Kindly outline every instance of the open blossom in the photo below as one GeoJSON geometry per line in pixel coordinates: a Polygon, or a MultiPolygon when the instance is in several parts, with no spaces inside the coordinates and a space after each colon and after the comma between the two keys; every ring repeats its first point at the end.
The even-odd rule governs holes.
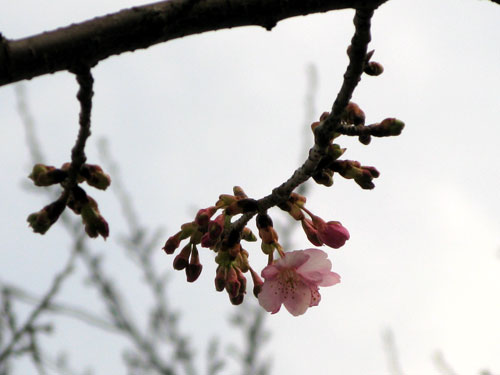
{"type": "Polygon", "coordinates": [[[303,315],[308,308],[319,304],[321,298],[319,291],[319,286],[331,286],[340,282],[340,276],[331,271],[331,262],[327,258],[327,254],[321,250],[315,249],[293,251],[285,253],[285,256],[277,260],[263,269],[261,275],[265,280],[258,297],[260,305],[266,310],[274,314],[280,310],[282,304],[284,304],[286,309],[294,316],[303,315]]]}

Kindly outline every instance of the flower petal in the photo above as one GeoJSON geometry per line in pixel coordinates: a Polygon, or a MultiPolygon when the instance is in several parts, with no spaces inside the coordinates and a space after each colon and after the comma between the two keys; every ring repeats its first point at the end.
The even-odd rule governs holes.
{"type": "Polygon", "coordinates": [[[280,297],[279,286],[279,282],[274,280],[270,281],[266,280],[263,285],[261,291],[258,296],[258,300],[260,305],[267,311],[272,313],[276,313],[280,310],[282,302],[280,297]]]}
{"type": "Polygon", "coordinates": [[[317,285],[322,286],[331,286],[341,282],[341,276],[336,273],[332,272],[328,272],[328,273],[323,275],[323,280],[317,285]]]}
{"type": "Polygon", "coordinates": [[[311,288],[301,281],[295,285],[295,287],[289,291],[284,297],[283,303],[288,311],[293,315],[296,316],[304,314],[307,309],[311,306],[311,288]]]}

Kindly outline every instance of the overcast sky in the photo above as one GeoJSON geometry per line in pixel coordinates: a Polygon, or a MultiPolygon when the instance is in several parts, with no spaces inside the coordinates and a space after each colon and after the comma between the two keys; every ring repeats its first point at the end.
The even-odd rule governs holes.
{"type": "MultiPolygon", "coordinates": [[[[432,357],[439,350],[458,374],[478,374],[482,368],[500,374],[500,176],[498,142],[500,135],[500,6],[479,0],[391,0],[374,14],[371,48],[376,50],[373,59],[382,63],[386,70],[381,77],[364,77],[352,99],[364,109],[369,123],[395,116],[407,124],[401,137],[374,140],[367,147],[352,139],[338,139],[348,150],[344,157],[377,167],[381,173],[373,191],[362,190],[352,181],[337,179],[331,189],[309,183],[308,208],[325,219],[341,221],[351,232],[351,239],[341,250],[328,250],[334,271],[342,275],[342,284],[322,289],[322,302],[297,319],[284,310],[266,319],[273,336],[266,353],[273,356],[273,373],[331,375],[389,374],[382,335],[389,327],[393,332],[406,375],[439,374],[432,357]]],[[[304,127],[332,105],[347,63],[346,49],[353,31],[351,10],[290,19],[279,23],[271,32],[253,26],[192,36],[108,59],[94,68],[95,88],[92,135],[88,143],[89,162],[99,163],[97,141],[107,138],[112,155],[121,163],[121,175],[140,212],[140,220],[150,228],[165,227],[165,239],[200,208],[214,204],[219,194],[230,193],[233,185],[241,185],[250,197],[260,198],[284,181],[305,158],[304,143],[312,144],[312,137],[304,139],[304,127]],[[319,75],[314,118],[306,118],[307,66],[313,63],[319,75]]],[[[32,167],[20,118],[17,112],[14,85],[0,87],[0,159],[2,163],[0,233],[4,243],[0,252],[0,278],[39,293],[47,289],[54,272],[62,267],[70,242],[64,230],[56,224],[44,237],[30,232],[25,217],[47,204],[46,196],[22,188],[32,167]]],[[[48,164],[59,165],[68,160],[77,130],[78,107],[74,77],[64,72],[23,82],[48,164]]],[[[213,290],[213,256],[208,252],[200,254],[205,268],[198,282],[187,285],[182,274],[172,272],[170,297],[183,312],[182,321],[196,339],[195,346],[202,353],[210,336],[237,337],[225,319],[237,308],[230,305],[226,295],[213,290]]],[[[20,38],[142,3],[130,0],[68,1],[1,0],[0,30],[6,38],[20,38]]],[[[94,336],[83,326],[64,321],[55,338],[47,339],[46,347],[54,353],[63,348],[70,350],[75,366],[91,366],[100,374],[123,373],[118,339],[106,335],[94,336]],[[105,353],[94,345],[96,337],[111,349],[105,353]]],[[[109,241],[95,240],[97,249],[105,255],[114,278],[130,284],[129,290],[138,307],[144,298],[141,283],[127,278],[125,261],[119,259],[118,235],[126,229],[115,198],[109,193],[93,193],[112,228],[109,241]]],[[[101,305],[91,306],[96,296],[80,286],[83,273],[63,289],[61,299],[89,306],[103,312],[101,305]]],[[[290,250],[312,247],[297,226],[290,250]]],[[[257,245],[248,246],[252,262],[262,267],[265,261],[257,245]]],[[[165,256],[158,247],[157,268],[171,268],[172,257],[165,256]]],[[[277,223],[285,221],[279,209],[269,212],[277,223]]],[[[21,363],[14,374],[27,374],[30,367],[21,363]]]]}

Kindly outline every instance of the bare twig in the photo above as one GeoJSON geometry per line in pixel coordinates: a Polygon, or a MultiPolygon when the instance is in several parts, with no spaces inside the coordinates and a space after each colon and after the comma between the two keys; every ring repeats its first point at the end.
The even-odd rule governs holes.
{"type": "MultiPolygon", "coordinates": [[[[62,303],[52,302],[46,307],[46,310],[56,314],[64,315],[76,319],[100,329],[113,332],[118,329],[105,319],[98,316],[78,307],[62,303]]],[[[13,299],[36,305],[41,299],[40,297],[36,296],[29,292],[16,286],[1,282],[0,284],[3,290],[11,295],[13,299]]]]}
{"type": "Polygon", "coordinates": [[[433,358],[434,363],[439,372],[443,375],[457,375],[457,373],[450,365],[446,360],[444,357],[443,353],[439,351],[438,351],[434,353],[433,358]]]}
{"type": "Polygon", "coordinates": [[[17,330],[2,352],[0,352],[0,363],[8,357],[13,350],[18,341],[31,330],[36,320],[41,313],[45,311],[59,290],[62,284],[72,271],[76,257],[76,252],[72,251],[70,254],[63,269],[58,273],[56,275],[52,282],[52,285],[33,311],[32,311],[22,327],[17,330]]]}
{"type": "Polygon", "coordinates": [[[393,331],[388,328],[382,333],[382,338],[383,342],[384,350],[387,356],[388,365],[389,373],[392,375],[405,375],[400,362],[398,350],[396,345],[393,331]]]}

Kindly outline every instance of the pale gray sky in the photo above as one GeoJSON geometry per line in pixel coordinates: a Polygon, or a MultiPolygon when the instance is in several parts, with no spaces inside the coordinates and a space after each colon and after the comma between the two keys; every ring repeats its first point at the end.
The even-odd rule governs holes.
{"type": "MultiPolygon", "coordinates": [[[[498,152],[500,101],[500,6],[479,0],[392,0],[375,12],[371,45],[376,51],[373,59],[385,65],[382,77],[364,77],[353,99],[366,111],[368,123],[396,116],[407,124],[401,137],[374,140],[367,147],[352,139],[338,141],[349,150],[344,156],[378,168],[381,174],[373,191],[364,191],[351,181],[337,179],[332,189],[311,184],[307,207],[325,219],[341,221],[351,232],[351,239],[341,250],[327,250],[342,283],[322,290],[322,303],[297,319],[284,310],[266,320],[273,336],[267,352],[273,355],[273,373],[312,373],[320,375],[389,374],[381,337],[384,328],[393,328],[406,375],[438,374],[431,357],[439,349],[459,374],[473,374],[486,367],[500,373],[500,215],[498,152]]],[[[233,185],[241,185],[249,195],[258,199],[287,178],[303,159],[304,102],[307,64],[314,63],[318,70],[317,116],[330,108],[347,64],[345,50],[352,35],[352,10],[288,19],[269,32],[255,26],[193,36],[103,61],[94,69],[95,93],[92,134],[88,148],[89,162],[99,162],[95,144],[103,137],[109,139],[111,152],[121,163],[121,174],[140,211],[141,220],[151,227],[164,226],[169,236],[199,208],[213,204],[220,193],[230,193],[233,185]]],[[[4,244],[0,253],[0,277],[40,293],[47,288],[53,272],[61,267],[69,241],[64,231],[56,225],[44,236],[33,234],[26,224],[26,216],[47,204],[46,197],[21,188],[31,167],[23,130],[15,106],[14,86],[0,87],[2,181],[0,191],[3,201],[0,229],[4,244]]],[[[77,130],[76,80],[68,73],[57,73],[24,83],[48,164],[59,165],[68,160],[77,130]]],[[[122,0],[71,2],[65,1],[1,0],[0,31],[8,38],[19,38],[141,3],[122,0]]],[[[187,285],[182,274],[172,274],[171,298],[184,313],[182,319],[194,336],[200,354],[211,335],[235,336],[224,319],[233,309],[226,295],[214,292],[212,254],[201,253],[205,268],[198,282],[187,285]]],[[[46,340],[49,351],[67,347],[75,364],[89,364],[100,373],[122,373],[119,341],[107,335],[92,336],[85,327],[64,321],[55,338],[46,340]],[[93,343],[97,340],[117,349],[104,353],[93,343]]],[[[127,264],[118,256],[117,234],[125,229],[116,201],[107,193],[93,194],[112,227],[109,241],[96,240],[107,258],[117,263],[109,268],[117,279],[127,280],[127,264]]],[[[66,300],[89,305],[95,297],[80,286],[78,277],[61,294],[66,300]]],[[[311,247],[299,229],[294,236],[294,250],[311,247]]],[[[137,280],[130,280],[130,290],[139,302],[146,299],[137,280]]],[[[265,265],[257,245],[248,247],[253,263],[265,265]]],[[[158,251],[158,267],[171,268],[171,258],[158,251]]],[[[270,211],[276,222],[283,219],[280,210],[270,211]]],[[[27,374],[23,363],[15,374],[27,374]]]]}

